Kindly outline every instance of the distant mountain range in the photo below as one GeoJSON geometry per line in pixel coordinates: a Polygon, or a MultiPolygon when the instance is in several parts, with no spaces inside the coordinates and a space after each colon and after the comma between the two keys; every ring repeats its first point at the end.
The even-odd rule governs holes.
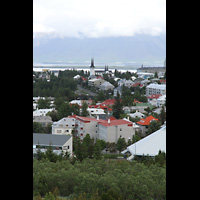
{"type": "Polygon", "coordinates": [[[166,36],[164,35],[158,36],[140,35],[129,37],[116,37],[94,38],[85,38],[81,39],[77,38],[47,38],[39,39],[35,38],[33,41],[33,59],[34,63],[55,62],[59,61],[62,62],[90,62],[90,60],[93,56],[95,62],[104,63],[120,63],[141,64],[155,66],[163,66],[166,55],[166,36]]]}

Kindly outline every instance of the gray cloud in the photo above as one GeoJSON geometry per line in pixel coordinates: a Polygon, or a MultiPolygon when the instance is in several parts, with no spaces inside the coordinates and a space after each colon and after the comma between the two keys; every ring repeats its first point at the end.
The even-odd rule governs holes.
{"type": "Polygon", "coordinates": [[[111,36],[115,37],[120,36],[132,36],[136,34],[141,34],[156,35],[165,34],[166,30],[166,0],[116,0],[77,0],[33,0],[33,38],[43,37],[46,35],[53,37],[107,37],[111,36]]]}

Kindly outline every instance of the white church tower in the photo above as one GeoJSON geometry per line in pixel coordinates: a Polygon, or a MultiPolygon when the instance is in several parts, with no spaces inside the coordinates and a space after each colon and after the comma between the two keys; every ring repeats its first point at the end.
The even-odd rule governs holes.
{"type": "Polygon", "coordinates": [[[95,78],[95,72],[94,59],[92,57],[91,61],[90,72],[90,77],[88,78],[95,78]]]}

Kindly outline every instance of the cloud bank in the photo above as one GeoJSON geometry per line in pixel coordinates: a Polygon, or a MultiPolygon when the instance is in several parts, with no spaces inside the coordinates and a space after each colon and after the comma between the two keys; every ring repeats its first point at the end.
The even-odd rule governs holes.
{"type": "Polygon", "coordinates": [[[38,38],[46,36],[55,37],[73,37],[82,38],[87,37],[91,38],[108,37],[129,36],[133,36],[136,34],[146,34],[154,36],[166,33],[166,0],[33,0],[33,37],[38,38]]]}

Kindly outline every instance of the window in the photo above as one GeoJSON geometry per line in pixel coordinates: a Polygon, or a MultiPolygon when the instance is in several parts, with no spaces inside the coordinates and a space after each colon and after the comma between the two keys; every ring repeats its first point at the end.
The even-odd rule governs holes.
{"type": "Polygon", "coordinates": [[[61,133],[63,131],[61,130],[57,130],[57,133],[61,133]]]}
{"type": "Polygon", "coordinates": [[[122,128],[120,128],[120,131],[122,131],[122,128]]]}

